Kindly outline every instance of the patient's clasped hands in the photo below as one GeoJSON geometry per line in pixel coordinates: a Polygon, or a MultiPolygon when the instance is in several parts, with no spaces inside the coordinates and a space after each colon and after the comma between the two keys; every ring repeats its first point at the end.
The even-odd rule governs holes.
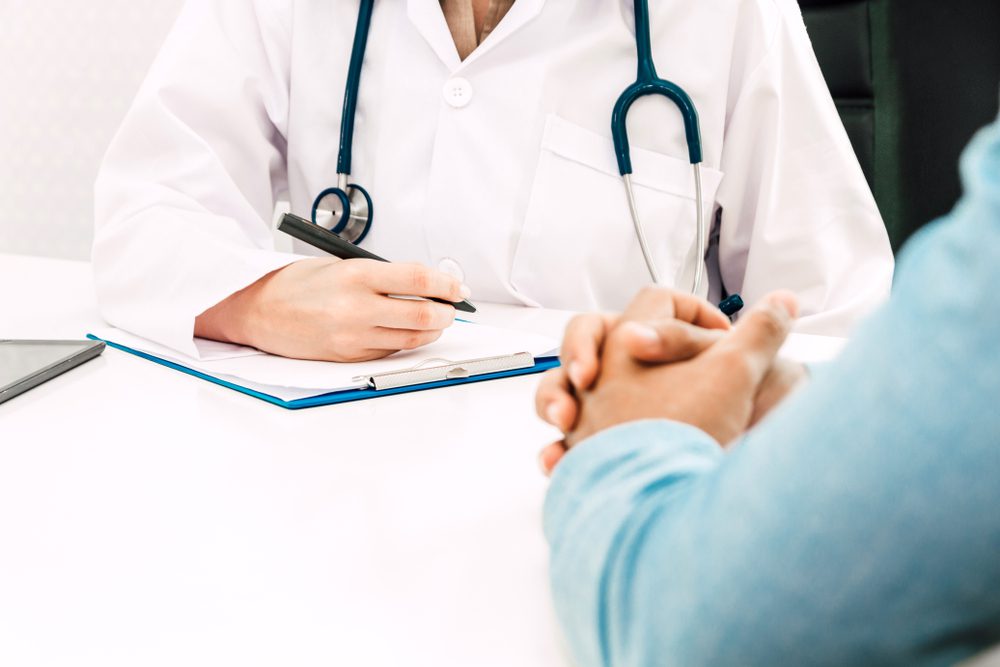
{"type": "Polygon", "coordinates": [[[670,419],[701,428],[723,446],[731,443],[762,418],[807,377],[803,366],[776,357],[796,318],[798,308],[795,296],[787,292],[773,292],[731,327],[728,318],[705,300],[668,289],[648,288],[638,295],[622,315],[579,315],[568,327],[562,347],[562,366],[544,376],[535,401],[539,416],[565,433],[565,439],[542,450],[541,466],[550,473],[568,449],[600,431],[627,422],[644,419],[670,419]]]}

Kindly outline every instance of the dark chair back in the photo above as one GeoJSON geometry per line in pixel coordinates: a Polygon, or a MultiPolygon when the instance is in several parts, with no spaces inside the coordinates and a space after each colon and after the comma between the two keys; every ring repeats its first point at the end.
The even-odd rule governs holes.
{"type": "Polygon", "coordinates": [[[816,53],[859,159],[873,189],[895,250],[922,225],[951,210],[960,195],[957,158],[976,130],[996,119],[1000,97],[1000,0],[798,0],[816,53]]]}

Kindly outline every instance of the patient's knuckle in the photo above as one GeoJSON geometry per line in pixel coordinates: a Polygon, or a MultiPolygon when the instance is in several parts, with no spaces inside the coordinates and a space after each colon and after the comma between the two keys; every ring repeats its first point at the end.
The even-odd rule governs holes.
{"type": "Polygon", "coordinates": [[[564,388],[566,384],[565,377],[565,371],[560,368],[547,371],[542,377],[535,395],[535,406],[536,412],[543,420],[549,421],[546,413],[548,406],[562,394],[566,393],[564,388]]]}
{"type": "Polygon", "coordinates": [[[540,380],[538,391],[538,396],[546,396],[555,392],[562,386],[565,373],[565,368],[559,367],[545,372],[540,380]]]}
{"type": "Polygon", "coordinates": [[[569,346],[586,344],[586,341],[592,337],[594,331],[599,330],[600,324],[599,316],[587,314],[589,315],[578,315],[573,318],[567,327],[565,341],[569,346]]]}
{"type": "Polygon", "coordinates": [[[608,333],[605,339],[605,343],[606,347],[614,348],[623,345],[628,345],[630,338],[628,330],[618,327],[608,333]]]}
{"type": "Polygon", "coordinates": [[[537,389],[535,393],[535,399],[536,407],[541,405],[545,401],[547,396],[551,393],[554,382],[553,370],[549,370],[542,375],[537,389]]]}
{"type": "Polygon", "coordinates": [[[719,360],[725,373],[737,379],[742,383],[750,380],[753,376],[753,369],[751,361],[746,353],[738,348],[725,351],[719,360]]]}
{"type": "Polygon", "coordinates": [[[635,303],[648,303],[656,300],[662,297],[662,289],[651,285],[642,287],[634,300],[635,303]]]}
{"type": "Polygon", "coordinates": [[[672,308],[668,307],[672,300],[672,292],[665,288],[649,285],[643,287],[630,305],[627,311],[632,317],[648,317],[668,311],[672,313],[672,308]]]}
{"type": "Polygon", "coordinates": [[[683,348],[689,347],[692,343],[692,338],[688,331],[675,327],[662,327],[657,331],[660,342],[660,347],[668,351],[674,351],[683,348]]]}
{"type": "Polygon", "coordinates": [[[567,325],[565,333],[565,339],[569,341],[580,335],[580,332],[586,330],[591,315],[574,315],[567,325]]]}
{"type": "Polygon", "coordinates": [[[782,336],[785,330],[785,321],[779,314],[770,309],[763,309],[754,314],[754,325],[763,333],[770,338],[782,336]]]}

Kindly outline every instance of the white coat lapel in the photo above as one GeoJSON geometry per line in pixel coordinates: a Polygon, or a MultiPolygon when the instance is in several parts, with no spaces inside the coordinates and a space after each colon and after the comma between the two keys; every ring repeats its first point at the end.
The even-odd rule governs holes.
{"type": "Polygon", "coordinates": [[[467,59],[463,62],[463,66],[471,64],[493,49],[501,42],[516,32],[538,16],[545,4],[545,0],[515,0],[509,11],[481,45],[473,51],[467,59]]]}
{"type": "Polygon", "coordinates": [[[462,64],[460,59],[440,5],[439,0],[408,0],[407,13],[415,27],[450,71],[457,69],[462,64]]]}
{"type": "Polygon", "coordinates": [[[448,28],[439,0],[408,0],[408,16],[415,27],[450,71],[454,71],[474,61],[536,17],[544,6],[545,0],[517,0],[497,27],[482,44],[463,63],[459,58],[452,36],[448,28]]]}

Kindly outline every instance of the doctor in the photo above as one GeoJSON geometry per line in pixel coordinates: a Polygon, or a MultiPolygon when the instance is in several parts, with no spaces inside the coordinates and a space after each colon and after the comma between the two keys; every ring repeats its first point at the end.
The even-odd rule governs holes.
{"type": "MultiPolygon", "coordinates": [[[[458,298],[472,292],[478,300],[580,310],[619,309],[651,278],[631,220],[611,138],[611,111],[617,98],[636,78],[637,53],[633,2],[590,0],[388,0],[376,1],[359,89],[351,173],[372,197],[376,215],[362,246],[403,265],[329,259],[300,244],[289,254],[274,249],[271,221],[277,197],[287,196],[294,211],[307,215],[317,194],[338,183],[337,161],[344,93],[358,13],[359,0],[192,0],[186,6],[110,148],[98,180],[94,262],[100,302],[109,322],[190,355],[200,355],[196,336],[246,344],[286,356],[338,360],[373,358],[434,341],[455,317],[451,306],[389,298],[387,294],[458,298]]],[[[775,287],[793,290],[802,304],[799,331],[839,336],[888,293],[893,263],[886,231],[819,71],[795,0],[652,0],[650,10],[652,53],[660,76],[683,87],[699,112],[703,142],[702,203],[712,228],[700,248],[689,146],[678,108],[657,97],[639,99],[628,121],[635,196],[654,265],[664,285],[689,286],[700,264],[709,277],[699,291],[715,300],[738,291],[750,305],[775,287]]]]}

